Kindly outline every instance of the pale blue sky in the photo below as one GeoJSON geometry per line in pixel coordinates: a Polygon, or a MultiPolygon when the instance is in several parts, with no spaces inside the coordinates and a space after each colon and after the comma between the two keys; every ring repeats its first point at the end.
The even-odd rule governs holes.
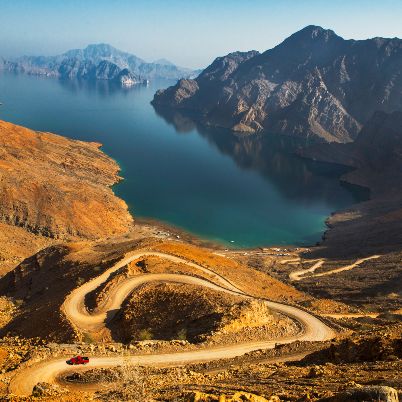
{"type": "Polygon", "coordinates": [[[363,39],[376,36],[393,37],[402,37],[402,0],[219,0],[39,0],[0,0],[0,55],[8,57],[24,54],[59,54],[71,48],[83,47],[90,43],[104,42],[133,53],[149,61],[164,57],[180,65],[197,68],[206,66],[216,57],[237,50],[265,50],[274,46],[292,33],[307,25],[313,24],[332,29],[345,38],[363,39]]]}

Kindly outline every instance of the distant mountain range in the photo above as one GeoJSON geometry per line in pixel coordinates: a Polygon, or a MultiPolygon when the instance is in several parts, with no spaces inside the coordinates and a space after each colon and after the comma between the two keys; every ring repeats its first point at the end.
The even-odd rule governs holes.
{"type": "Polygon", "coordinates": [[[74,49],[57,56],[25,56],[10,60],[0,59],[0,70],[67,79],[109,80],[125,86],[129,86],[153,79],[170,79],[195,78],[200,71],[195,71],[177,66],[167,60],[162,59],[149,63],[136,56],[117,49],[107,44],[92,44],[83,49],[74,49]]]}
{"type": "Polygon", "coordinates": [[[157,107],[166,107],[189,111],[205,124],[226,127],[239,132],[273,132],[314,139],[327,142],[349,142],[355,139],[361,128],[377,110],[388,112],[402,109],[402,40],[397,38],[390,39],[376,38],[365,40],[345,40],[332,31],[316,26],[308,26],[288,38],[276,47],[261,54],[256,51],[232,53],[218,58],[195,79],[182,79],[174,86],[157,92],[152,103],[157,107]]]}

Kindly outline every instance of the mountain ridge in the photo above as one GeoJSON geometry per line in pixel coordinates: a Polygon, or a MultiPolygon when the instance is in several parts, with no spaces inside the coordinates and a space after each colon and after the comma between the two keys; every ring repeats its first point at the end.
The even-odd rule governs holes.
{"type": "Polygon", "coordinates": [[[105,43],[91,44],[83,49],[71,49],[59,55],[53,56],[23,56],[9,60],[0,57],[0,70],[7,71],[67,79],[84,79],[91,80],[100,79],[112,81],[128,86],[143,83],[147,80],[154,79],[178,79],[184,77],[194,77],[197,73],[192,70],[177,66],[173,64],[166,64],[149,63],[135,55],[125,52],[105,43]]]}
{"type": "Polygon", "coordinates": [[[157,92],[152,102],[155,107],[168,107],[195,112],[204,123],[215,126],[221,126],[239,132],[275,132],[327,142],[349,142],[355,139],[363,125],[377,109],[389,112],[402,109],[402,40],[397,38],[376,38],[364,40],[344,39],[331,30],[316,26],[308,26],[288,37],[275,47],[264,52],[235,52],[218,58],[194,80],[182,79],[175,86],[157,92]]]}

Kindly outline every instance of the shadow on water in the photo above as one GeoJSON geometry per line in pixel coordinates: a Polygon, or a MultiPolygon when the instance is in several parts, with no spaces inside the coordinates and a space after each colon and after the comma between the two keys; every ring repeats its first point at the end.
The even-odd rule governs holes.
{"type": "Polygon", "coordinates": [[[352,195],[352,202],[360,202],[369,199],[369,191],[363,188],[342,182],[336,187],[331,179],[337,180],[344,174],[348,172],[350,168],[334,164],[319,162],[302,158],[296,155],[297,151],[314,143],[310,140],[299,139],[273,134],[235,134],[228,129],[208,127],[197,122],[197,118],[190,113],[164,108],[154,107],[156,114],[164,119],[168,124],[173,125],[177,133],[184,134],[195,131],[204,138],[222,154],[230,156],[241,169],[256,171],[265,179],[274,185],[287,198],[306,203],[313,200],[323,200],[329,203],[339,196],[339,187],[344,187],[352,195]]]}

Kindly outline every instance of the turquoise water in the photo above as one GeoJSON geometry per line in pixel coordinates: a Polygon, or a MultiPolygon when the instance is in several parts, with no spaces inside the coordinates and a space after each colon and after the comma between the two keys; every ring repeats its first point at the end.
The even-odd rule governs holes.
{"type": "Polygon", "coordinates": [[[38,130],[54,132],[73,138],[102,142],[105,152],[119,162],[125,180],[115,187],[115,192],[127,202],[134,216],[150,217],[178,226],[204,238],[239,247],[247,247],[286,244],[310,244],[319,240],[325,228],[324,221],[331,212],[350,205],[362,198],[362,194],[344,187],[339,182],[339,176],[342,172],[339,167],[309,162],[296,157],[290,150],[300,145],[291,143],[285,138],[272,137],[265,139],[257,136],[238,138],[226,130],[199,128],[189,117],[155,110],[149,103],[157,89],[168,86],[172,82],[155,82],[150,85],[124,90],[101,83],[97,85],[84,85],[77,82],[64,82],[52,79],[4,74],[0,77],[0,118],[38,130]]]}

